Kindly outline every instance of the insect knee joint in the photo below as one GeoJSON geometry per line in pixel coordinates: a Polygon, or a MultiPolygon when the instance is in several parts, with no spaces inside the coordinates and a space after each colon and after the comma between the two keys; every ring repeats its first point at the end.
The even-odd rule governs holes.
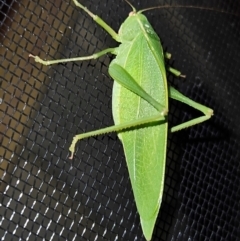
{"type": "Polygon", "coordinates": [[[161,111],[161,116],[167,116],[168,114],[168,109],[163,109],[162,113],[161,111]]]}

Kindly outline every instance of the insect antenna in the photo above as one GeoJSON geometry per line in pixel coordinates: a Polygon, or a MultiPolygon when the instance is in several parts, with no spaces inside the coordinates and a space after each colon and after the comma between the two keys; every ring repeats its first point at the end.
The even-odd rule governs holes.
{"type": "MultiPolygon", "coordinates": [[[[151,7],[138,11],[138,13],[142,13],[150,10],[159,9],[176,8],[180,8],[197,9],[211,11],[218,12],[222,13],[227,14],[238,16],[239,16],[238,14],[229,12],[224,10],[211,8],[198,6],[186,5],[187,6],[179,5],[172,5],[174,6],[169,5],[165,5],[163,6],[159,6],[151,7]]],[[[128,0],[124,0],[126,1],[128,0]]]]}
{"type": "Polygon", "coordinates": [[[136,10],[132,4],[127,0],[124,1],[132,8],[133,12],[136,12],[136,10]]]}

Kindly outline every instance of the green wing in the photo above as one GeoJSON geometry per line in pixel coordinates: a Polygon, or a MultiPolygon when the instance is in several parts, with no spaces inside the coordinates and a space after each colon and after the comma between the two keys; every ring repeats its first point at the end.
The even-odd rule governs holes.
{"type": "MultiPolygon", "coordinates": [[[[142,227],[145,237],[150,241],[152,233],[161,203],[164,183],[167,136],[167,122],[157,125],[148,125],[144,128],[135,129],[130,131],[122,132],[118,134],[122,142],[125,154],[131,182],[138,211],[140,215],[142,227]]],[[[148,38],[143,34],[140,34],[132,41],[123,42],[119,47],[118,51],[125,54],[118,55],[112,63],[117,63],[127,70],[128,72],[143,89],[162,105],[168,108],[168,96],[166,82],[166,77],[163,59],[162,49],[159,40],[148,38]]],[[[156,109],[146,101],[115,82],[114,81],[113,94],[113,100],[112,105],[114,121],[116,125],[131,120],[135,120],[143,117],[156,115],[158,113],[156,109]]]]}

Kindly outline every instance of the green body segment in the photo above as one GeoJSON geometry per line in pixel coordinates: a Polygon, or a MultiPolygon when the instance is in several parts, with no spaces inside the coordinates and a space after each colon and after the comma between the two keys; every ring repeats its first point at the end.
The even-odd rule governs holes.
{"type": "MultiPolygon", "coordinates": [[[[123,145],[132,186],[137,207],[140,217],[143,230],[146,237],[151,238],[152,233],[161,203],[164,182],[166,151],[166,144],[167,134],[167,119],[162,123],[149,124],[142,128],[134,128],[130,131],[118,133],[123,145]]],[[[162,47],[159,39],[144,15],[136,13],[134,16],[129,16],[122,25],[119,32],[119,39],[121,43],[117,50],[117,55],[110,65],[109,69],[111,69],[111,64],[116,63],[122,66],[134,79],[143,89],[168,110],[168,93],[164,63],[164,57],[162,47]],[[134,29],[130,28],[134,25],[134,29]]],[[[130,120],[136,120],[148,116],[153,116],[159,113],[152,105],[135,94],[120,85],[115,80],[113,89],[112,108],[115,125],[126,122],[130,120]]]]}

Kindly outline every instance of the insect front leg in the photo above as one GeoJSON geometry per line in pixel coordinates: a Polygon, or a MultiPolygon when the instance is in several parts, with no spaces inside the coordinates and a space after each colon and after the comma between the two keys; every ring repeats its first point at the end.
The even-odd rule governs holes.
{"type": "Polygon", "coordinates": [[[166,121],[165,116],[160,113],[159,114],[152,116],[138,119],[130,121],[117,125],[115,125],[97,130],[92,131],[90,132],[79,134],[75,136],[74,137],[70,147],[69,150],[71,153],[71,157],[70,155],[69,159],[72,159],[75,151],[75,146],[77,142],[78,141],[82,139],[87,138],[94,136],[100,135],[113,132],[124,132],[125,130],[134,129],[134,127],[140,127],[145,125],[146,124],[155,122],[159,124],[163,123],[166,121]]]}
{"type": "Polygon", "coordinates": [[[81,4],[76,0],[73,0],[73,1],[75,5],[83,10],[89,15],[93,18],[93,20],[109,33],[112,37],[114,39],[117,41],[118,41],[118,35],[105,21],[98,16],[94,14],[81,4]]]}
{"type": "Polygon", "coordinates": [[[34,58],[36,63],[37,62],[40,63],[44,65],[49,65],[61,63],[77,61],[83,61],[87,60],[96,59],[108,53],[115,54],[116,50],[116,48],[108,48],[99,52],[89,56],[79,57],[69,58],[53,60],[44,60],[39,57],[40,56],[35,56],[31,54],[29,54],[29,57],[34,58]]]}

